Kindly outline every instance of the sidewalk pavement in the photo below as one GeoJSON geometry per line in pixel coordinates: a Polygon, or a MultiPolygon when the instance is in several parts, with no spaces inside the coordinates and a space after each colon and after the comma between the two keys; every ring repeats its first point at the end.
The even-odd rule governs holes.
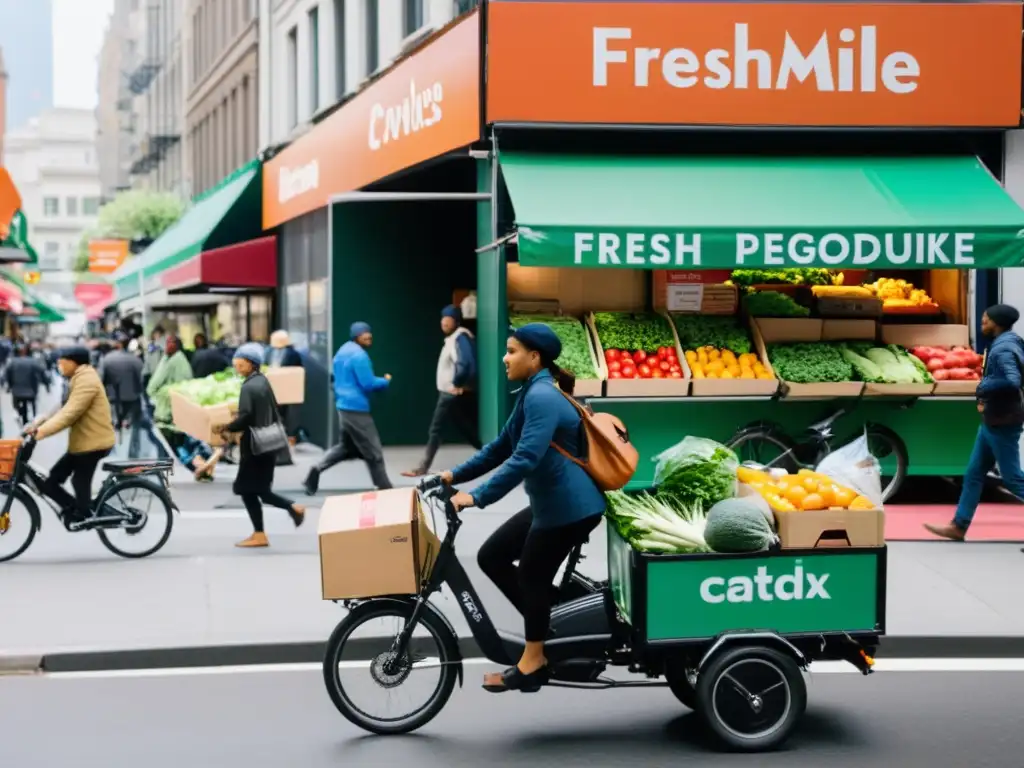
{"type": "MultiPolygon", "coordinates": [[[[234,550],[231,544],[249,531],[244,511],[183,512],[165,552],[144,561],[113,560],[94,537],[74,537],[49,523],[25,558],[4,565],[0,602],[0,668],[58,671],[320,661],[325,640],[344,613],[344,608],[321,600],[315,509],[304,527],[295,529],[284,515],[267,514],[272,549],[260,552],[234,550]]],[[[925,657],[1024,657],[1024,618],[1019,609],[1020,552],[1017,546],[931,543],[898,543],[889,545],[887,633],[880,656],[925,657]]],[[[518,491],[493,509],[467,512],[458,545],[459,554],[497,627],[521,632],[521,618],[481,573],[474,556],[483,540],[525,501],[518,491]]],[[[451,593],[434,598],[454,625],[469,655],[476,652],[467,624],[451,593]]],[[[603,527],[594,535],[581,570],[602,579],[607,573],[603,527]]]]}

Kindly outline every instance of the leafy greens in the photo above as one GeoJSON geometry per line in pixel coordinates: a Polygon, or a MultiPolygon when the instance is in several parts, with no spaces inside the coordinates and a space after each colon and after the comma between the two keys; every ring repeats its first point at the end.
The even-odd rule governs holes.
{"type": "Polygon", "coordinates": [[[570,373],[580,380],[597,379],[598,375],[589,349],[590,343],[586,329],[578,319],[565,316],[531,315],[522,314],[510,316],[510,323],[514,329],[532,322],[544,323],[550,327],[562,342],[562,351],[555,363],[570,373]]]}

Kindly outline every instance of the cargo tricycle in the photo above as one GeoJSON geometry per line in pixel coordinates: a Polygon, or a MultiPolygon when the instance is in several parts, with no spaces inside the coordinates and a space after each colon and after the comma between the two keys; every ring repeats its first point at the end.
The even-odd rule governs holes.
{"type": "MultiPolygon", "coordinates": [[[[549,686],[585,689],[667,686],[681,703],[695,710],[725,749],[754,752],[776,748],[790,735],[806,708],[807,692],[803,674],[813,660],[847,661],[866,675],[872,671],[872,657],[884,632],[886,548],[777,549],[749,554],[651,555],[637,552],[609,526],[607,582],[594,581],[577,572],[582,548],[572,551],[561,578],[545,651],[551,670],[549,686]],[[624,668],[630,676],[606,677],[608,667],[624,668]]],[[[333,703],[350,722],[376,734],[407,733],[428,724],[442,709],[457,683],[463,684],[463,653],[454,626],[429,598],[447,584],[462,609],[481,654],[498,665],[511,666],[522,656],[523,637],[496,629],[454,550],[461,520],[450,501],[456,490],[431,477],[419,485],[425,504],[442,505],[448,528],[429,574],[425,574],[419,593],[343,601],[350,610],[329,639],[323,667],[325,682],[333,703]],[[415,671],[432,677],[418,705],[403,690],[403,707],[396,715],[372,715],[355,702],[364,690],[405,688],[415,671]],[[356,640],[356,631],[377,619],[395,619],[393,637],[356,640]],[[348,684],[341,676],[355,670],[357,676],[348,684]],[[363,661],[345,661],[348,652],[363,661]]]]}

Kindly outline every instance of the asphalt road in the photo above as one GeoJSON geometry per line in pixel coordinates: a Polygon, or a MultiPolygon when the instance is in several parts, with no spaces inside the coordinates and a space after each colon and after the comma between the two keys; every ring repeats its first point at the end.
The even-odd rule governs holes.
{"type": "Polygon", "coordinates": [[[543,767],[644,765],[654,768],[683,765],[691,758],[706,766],[820,766],[860,768],[865,765],[1019,767],[1024,737],[1020,725],[1020,695],[1024,672],[881,672],[866,679],[856,674],[813,674],[809,684],[809,706],[801,724],[783,751],[758,757],[715,753],[697,716],[679,705],[667,690],[573,691],[548,689],[534,695],[485,693],[474,684],[486,666],[467,667],[467,687],[456,692],[441,715],[417,734],[404,737],[372,737],[354,728],[331,707],[317,670],[110,678],[76,677],[0,678],[3,763],[24,768],[63,765],[146,768],[221,768],[300,765],[306,768],[410,764],[422,768],[493,765],[543,767]]]}

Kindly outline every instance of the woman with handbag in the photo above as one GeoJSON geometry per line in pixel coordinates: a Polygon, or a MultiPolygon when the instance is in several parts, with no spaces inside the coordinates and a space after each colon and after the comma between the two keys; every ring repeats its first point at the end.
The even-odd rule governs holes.
{"type": "Polygon", "coordinates": [[[270,383],[259,370],[263,360],[263,349],[259,344],[250,342],[242,345],[233,353],[233,365],[237,373],[245,379],[242,386],[237,417],[221,430],[223,434],[240,433],[240,459],[238,472],[232,491],[241,497],[253,524],[254,533],[236,546],[244,548],[257,548],[270,546],[263,525],[263,503],[287,510],[297,528],[304,520],[305,508],[273,492],[272,488],[277,452],[289,449],[287,436],[270,383]]]}

